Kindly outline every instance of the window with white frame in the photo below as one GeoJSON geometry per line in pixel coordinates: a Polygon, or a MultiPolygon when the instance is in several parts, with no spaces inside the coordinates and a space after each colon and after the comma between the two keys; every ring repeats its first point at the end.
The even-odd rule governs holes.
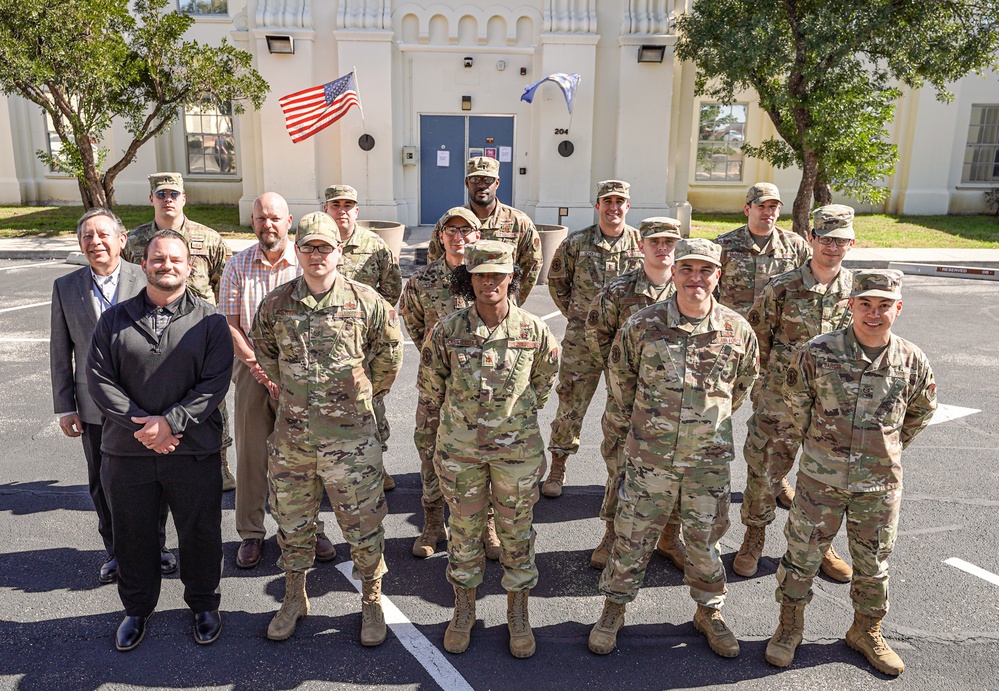
{"type": "MultiPolygon", "coordinates": [[[[61,139],[55,129],[51,115],[47,111],[43,111],[43,115],[45,123],[47,140],[47,149],[50,156],[57,159],[60,156],[63,144],[61,139]]],[[[50,173],[62,173],[55,166],[50,163],[48,167],[50,173]]]]}
{"type": "Polygon", "coordinates": [[[971,110],[971,114],[961,182],[999,182],[999,105],[991,105],[973,104],[971,110]]]}
{"type": "Polygon", "coordinates": [[[228,15],[228,0],[179,0],[179,7],[181,12],[188,14],[217,15],[228,15]]]}
{"type": "Polygon", "coordinates": [[[200,106],[186,108],[184,117],[188,166],[186,172],[194,174],[205,174],[232,175],[237,173],[236,148],[233,133],[233,122],[231,104],[227,103],[220,107],[216,104],[206,103],[200,106]]]}
{"type": "Polygon", "coordinates": [[[712,103],[701,103],[698,127],[695,180],[700,181],[741,181],[743,177],[743,156],[741,148],[745,138],[748,103],[736,103],[728,105],[712,103]]]}

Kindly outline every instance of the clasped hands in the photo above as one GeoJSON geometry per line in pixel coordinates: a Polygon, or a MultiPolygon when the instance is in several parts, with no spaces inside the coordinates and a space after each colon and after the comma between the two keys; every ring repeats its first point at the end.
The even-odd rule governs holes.
{"type": "Polygon", "coordinates": [[[156,416],[134,417],[130,418],[134,423],[144,425],[141,429],[135,432],[133,436],[147,448],[161,454],[167,454],[173,452],[178,446],[183,435],[173,433],[165,417],[157,415],[156,416]]]}

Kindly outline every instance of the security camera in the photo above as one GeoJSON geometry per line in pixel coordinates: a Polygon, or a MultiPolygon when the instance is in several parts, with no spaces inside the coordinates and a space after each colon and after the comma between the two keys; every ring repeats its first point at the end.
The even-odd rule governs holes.
{"type": "Polygon", "coordinates": [[[471,68],[473,65],[473,58],[471,57],[464,57],[463,62],[465,68],[471,68]]]}

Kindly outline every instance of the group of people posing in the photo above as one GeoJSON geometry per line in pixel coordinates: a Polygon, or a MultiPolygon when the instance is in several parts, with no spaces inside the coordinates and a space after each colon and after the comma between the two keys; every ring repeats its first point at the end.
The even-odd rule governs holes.
{"type": "Polygon", "coordinates": [[[550,293],[568,322],[561,345],[541,319],[523,309],[542,266],[540,236],[527,215],[498,201],[499,162],[479,156],[466,162],[468,205],[447,210],[434,229],[427,264],[403,285],[397,259],[375,234],[357,224],[357,192],[346,184],[327,187],[323,211],[307,214],[295,227],[285,199],[268,192],[254,201],[252,223],[258,242],[232,258],[216,233],[185,218],[183,180],[176,172],[150,175],[155,221],[128,234],[109,210],[85,213],[76,230],[89,266],[55,281],[52,318],[52,375],[56,414],[68,436],[83,436],[95,506],[108,553],[100,581],[117,581],[126,614],[115,636],[119,651],[138,647],[158,598],[161,574],[177,566],[163,539],[168,507],[177,525],[181,574],[198,644],[212,643],[220,634],[221,512],[228,416],[221,408],[230,380],[235,383],[236,523],[241,542],[235,565],[252,569],[261,560],[266,506],[277,524],[286,596],[266,630],[272,640],[287,640],[309,610],[305,574],[315,561],[336,558],[318,512],[325,489],[362,585],[360,641],[375,646],[387,637],[381,602],[386,492],[395,486],[381,459],[389,438],[384,402],[403,361],[401,318],[420,355],[414,440],[419,455],[424,521],[412,555],[429,558],[445,540],[455,607],[442,646],[455,655],[469,648],[474,627],[476,595],[487,558],[502,563],[511,654],[524,659],[536,651],[527,606],[537,579],[532,508],[540,496],[559,497],[567,481],[567,460],[578,451],[583,418],[603,372],[609,392],[601,423],[607,482],[599,515],[606,527],[590,558],[606,601],[588,640],[594,654],[611,653],[654,549],[680,567],[697,607],[692,621],[717,655],[735,658],[740,644],[721,616],[727,582],[718,542],[729,528],[730,464],[735,458],[731,415],[748,397],[754,406],[744,451],[749,477],[740,515],[747,530],[733,566],[739,576],[754,576],[778,499],[789,507],[786,551],[777,572],[778,627],[766,649],[768,663],[791,665],[818,570],[850,584],[855,616],[846,641],[882,673],[900,674],[905,666],[880,634],[888,603],[888,558],[894,545],[902,491],[901,452],[928,423],[936,406],[933,374],[921,350],[891,332],[901,308],[901,273],[887,270],[847,271],[841,264],[854,242],[853,209],[838,204],[817,208],[807,239],[775,227],[782,205],[777,187],[763,182],[748,188],[745,226],[712,240],[683,238],[679,220],[656,216],[628,226],[629,184],[611,179],[596,186],[596,224],[570,234],[555,253],[547,278],[550,293]],[[558,403],[546,453],[537,417],[554,388],[558,403]],[[852,569],[830,546],[845,517],[852,569]],[[796,488],[785,479],[801,449],[796,488]]]}

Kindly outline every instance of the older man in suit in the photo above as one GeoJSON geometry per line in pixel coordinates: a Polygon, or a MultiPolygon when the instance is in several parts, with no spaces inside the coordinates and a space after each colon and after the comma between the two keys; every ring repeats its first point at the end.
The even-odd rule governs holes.
{"type": "MultiPolygon", "coordinates": [[[[125,230],[120,220],[109,210],[99,207],[87,211],[78,222],[77,233],[80,248],[89,265],[54,281],[51,306],[50,363],[54,410],[61,430],[67,437],[81,437],[88,468],[89,489],[98,518],[98,530],[104,542],[107,556],[99,572],[99,581],[104,584],[116,581],[118,565],[114,553],[113,533],[108,503],[100,478],[103,417],[88,392],[85,366],[92,335],[99,317],[114,304],[137,295],[147,283],[140,266],[121,261],[120,256],[126,241],[125,230]]],[[[167,507],[164,503],[161,513],[161,568],[164,574],[176,571],[176,557],[164,547],[167,507]]]]}

